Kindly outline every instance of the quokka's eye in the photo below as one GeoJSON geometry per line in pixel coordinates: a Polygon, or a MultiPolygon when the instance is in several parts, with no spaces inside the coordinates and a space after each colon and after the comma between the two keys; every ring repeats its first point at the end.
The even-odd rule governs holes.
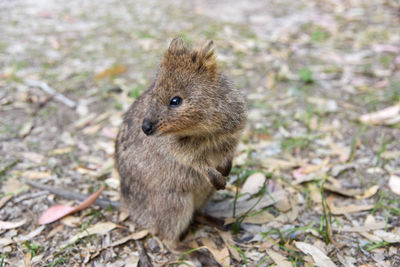
{"type": "Polygon", "coordinates": [[[182,101],[183,101],[181,97],[177,96],[176,96],[172,98],[169,105],[172,107],[176,107],[180,105],[181,105],[182,101]]]}

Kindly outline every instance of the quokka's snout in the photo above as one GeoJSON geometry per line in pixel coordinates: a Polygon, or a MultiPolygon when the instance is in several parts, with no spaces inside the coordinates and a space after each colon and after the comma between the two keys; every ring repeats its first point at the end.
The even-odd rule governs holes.
{"type": "Polygon", "coordinates": [[[148,136],[152,135],[156,130],[156,123],[151,121],[150,119],[144,119],[142,125],[142,129],[144,133],[148,136]]]}

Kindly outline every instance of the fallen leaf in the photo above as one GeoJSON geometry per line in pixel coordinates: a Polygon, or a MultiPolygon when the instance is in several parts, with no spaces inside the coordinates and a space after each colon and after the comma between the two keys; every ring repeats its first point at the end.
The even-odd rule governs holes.
{"type": "Polygon", "coordinates": [[[228,266],[230,265],[230,261],[229,252],[226,246],[225,245],[222,249],[218,249],[214,242],[211,239],[207,238],[201,238],[201,241],[203,244],[211,253],[217,261],[217,262],[221,264],[221,266],[228,266]]]}
{"type": "Polygon", "coordinates": [[[125,259],[124,265],[122,266],[129,267],[137,267],[139,263],[140,257],[137,255],[133,254],[131,255],[125,259]]]}
{"type": "Polygon", "coordinates": [[[91,113],[88,115],[83,116],[73,124],[76,129],[80,129],[88,125],[96,118],[97,114],[95,113],[91,113]]]}
{"type": "Polygon", "coordinates": [[[98,132],[102,127],[102,125],[100,124],[94,124],[96,125],[92,125],[87,127],[82,130],[82,132],[86,135],[92,135],[98,132]]]}
{"type": "Polygon", "coordinates": [[[65,216],[70,214],[81,210],[91,206],[101,194],[105,187],[104,184],[99,190],[91,195],[84,201],[80,204],[78,206],[74,207],[63,205],[58,205],[51,207],[47,210],[43,212],[39,220],[39,224],[47,224],[55,221],[65,216]]]}
{"type": "Polygon", "coordinates": [[[50,171],[25,171],[23,172],[22,172],[20,176],[21,176],[28,179],[41,179],[50,178],[52,175],[50,171]]]}
{"type": "Polygon", "coordinates": [[[23,137],[22,138],[27,136],[31,131],[34,125],[33,120],[34,119],[31,119],[29,120],[23,124],[20,130],[19,131],[19,137],[23,137]]]}
{"type": "Polygon", "coordinates": [[[346,170],[353,168],[355,168],[355,165],[352,163],[348,163],[350,164],[341,164],[333,166],[330,171],[332,176],[335,177],[337,176],[346,170]]]}
{"type": "Polygon", "coordinates": [[[130,240],[139,240],[147,236],[150,233],[146,230],[141,230],[143,231],[133,233],[127,236],[112,243],[107,247],[112,247],[120,245],[125,243],[129,241],[130,240]]]}
{"type": "Polygon", "coordinates": [[[231,232],[219,231],[218,229],[218,232],[222,239],[229,251],[233,259],[239,262],[241,261],[241,257],[237,250],[234,247],[235,243],[233,240],[231,232]]]}
{"type": "Polygon", "coordinates": [[[346,147],[343,146],[333,142],[334,141],[329,141],[329,143],[328,143],[330,148],[334,154],[339,156],[339,161],[342,163],[347,162],[350,157],[350,148],[346,147]]]}
{"type": "Polygon", "coordinates": [[[313,202],[316,203],[322,203],[322,198],[320,190],[320,188],[315,185],[316,184],[311,183],[307,185],[310,193],[310,196],[313,202]]]}
{"type": "Polygon", "coordinates": [[[375,236],[377,236],[387,242],[392,243],[400,243],[400,231],[399,231],[396,233],[387,232],[382,230],[377,230],[373,232],[375,236]]]}
{"type": "Polygon", "coordinates": [[[117,66],[113,66],[95,75],[95,79],[98,80],[108,77],[117,76],[122,74],[126,72],[126,68],[125,66],[121,66],[115,65],[117,66]]]}
{"type": "Polygon", "coordinates": [[[312,245],[308,244],[304,242],[295,242],[295,246],[299,249],[305,254],[311,255],[314,261],[316,266],[332,267],[336,266],[327,255],[318,248],[312,245]]]}
{"type": "Polygon", "coordinates": [[[266,179],[265,175],[262,173],[254,173],[248,177],[242,187],[241,192],[242,194],[246,194],[247,193],[251,195],[258,193],[260,189],[264,186],[266,179]]]}
{"type": "Polygon", "coordinates": [[[22,157],[31,161],[35,163],[39,164],[44,160],[44,156],[34,152],[25,152],[21,153],[21,155],[22,157]]]}
{"type": "Polygon", "coordinates": [[[62,148],[58,148],[53,150],[49,152],[49,155],[60,155],[70,153],[73,149],[73,147],[64,147],[62,148]]]}
{"type": "Polygon", "coordinates": [[[112,230],[119,226],[118,225],[111,222],[100,222],[90,227],[74,236],[69,239],[68,244],[74,243],[77,240],[87,236],[96,234],[103,235],[112,230]]]}
{"type": "Polygon", "coordinates": [[[74,212],[75,210],[75,208],[70,206],[62,205],[63,204],[60,205],[52,206],[44,212],[42,214],[39,220],[39,224],[46,224],[51,223],[65,216],[74,212]]]}
{"type": "Polygon", "coordinates": [[[362,190],[358,189],[348,189],[340,187],[339,187],[325,183],[324,186],[324,190],[326,190],[337,193],[341,195],[347,196],[350,197],[354,197],[358,195],[362,195],[362,190]]]}
{"type": "Polygon", "coordinates": [[[392,191],[393,192],[398,195],[400,195],[400,177],[395,175],[390,175],[389,182],[389,187],[392,191]]]}
{"type": "Polygon", "coordinates": [[[268,254],[278,267],[292,267],[293,265],[287,258],[279,253],[274,251],[271,249],[267,249],[266,252],[268,254]]]}
{"type": "Polygon", "coordinates": [[[332,196],[327,198],[327,202],[332,213],[332,214],[337,215],[354,213],[362,211],[370,210],[374,208],[376,206],[374,205],[350,205],[338,207],[334,205],[333,197],[332,196]]]}
{"type": "MultiPolygon", "coordinates": [[[[255,211],[268,206],[272,205],[287,196],[288,193],[284,190],[280,190],[272,193],[266,194],[260,199],[258,198],[247,200],[240,198],[236,203],[236,213],[239,214],[243,213],[251,209],[255,211]]],[[[233,214],[234,201],[231,199],[227,199],[219,202],[210,202],[204,209],[205,214],[207,214],[213,217],[220,218],[227,218],[232,216],[233,214]]]]}
{"type": "Polygon", "coordinates": [[[32,261],[32,254],[30,252],[26,252],[23,258],[24,266],[28,267],[32,266],[31,259],[32,261]]]}
{"type": "Polygon", "coordinates": [[[386,227],[388,225],[384,222],[380,222],[376,223],[366,224],[362,226],[347,227],[349,226],[339,227],[333,227],[333,231],[334,230],[338,232],[367,232],[369,231],[382,229],[386,227]]]}
{"type": "MultiPolygon", "coordinates": [[[[242,222],[244,223],[259,224],[263,224],[274,220],[275,218],[272,214],[267,211],[263,211],[254,215],[250,215],[246,216],[242,222]]],[[[237,220],[237,216],[236,218],[230,217],[231,218],[226,218],[224,224],[227,225],[232,223],[236,221],[237,220]]]]}
{"type": "Polygon", "coordinates": [[[2,248],[11,244],[16,243],[16,242],[8,238],[0,238],[0,248],[2,248]]]}
{"type": "Polygon", "coordinates": [[[25,218],[19,221],[13,222],[4,221],[0,221],[0,229],[6,230],[10,229],[14,229],[19,227],[25,224],[26,223],[26,219],[25,218]]]}
{"type": "Polygon", "coordinates": [[[379,189],[379,185],[375,185],[367,189],[364,193],[360,195],[356,195],[355,198],[358,199],[362,199],[369,198],[377,193],[378,189],[379,189]]]}
{"type": "MultiPolygon", "coordinates": [[[[350,256],[346,256],[342,257],[340,253],[338,253],[335,255],[339,258],[338,259],[343,266],[348,267],[357,267],[353,264],[357,262],[358,261],[354,258],[350,256]]],[[[358,266],[361,267],[361,265],[358,266]]]]}
{"type": "Polygon", "coordinates": [[[57,233],[62,231],[64,228],[65,227],[61,224],[59,224],[48,233],[47,238],[50,238],[57,234],[57,233]]]}
{"type": "Polygon", "coordinates": [[[287,169],[293,168],[297,166],[302,166],[306,163],[301,160],[293,158],[294,159],[281,159],[275,158],[269,157],[271,158],[266,158],[262,160],[262,165],[270,171],[272,170],[287,169]]]}
{"type": "Polygon", "coordinates": [[[366,232],[361,232],[360,234],[369,240],[375,242],[382,242],[383,240],[379,237],[372,234],[370,234],[366,232]]]}
{"type": "Polygon", "coordinates": [[[66,216],[61,219],[61,223],[69,227],[76,227],[80,225],[81,223],[80,218],[69,215],[70,216],[66,216]]]}
{"type": "Polygon", "coordinates": [[[12,193],[11,195],[7,195],[2,197],[0,200],[0,209],[14,196],[12,193]]]}
{"type": "Polygon", "coordinates": [[[45,226],[41,225],[43,226],[40,226],[26,235],[23,235],[17,236],[18,242],[22,242],[28,240],[32,240],[32,238],[36,237],[38,235],[44,230],[45,226]]]}
{"type": "Polygon", "coordinates": [[[395,105],[388,107],[373,113],[365,114],[359,117],[359,119],[362,123],[371,124],[384,124],[388,125],[398,123],[400,122],[400,102],[395,105]]]}
{"type": "Polygon", "coordinates": [[[295,185],[310,181],[314,180],[316,178],[315,174],[309,173],[304,173],[304,169],[305,168],[301,167],[297,169],[295,169],[292,173],[292,175],[295,179],[294,183],[295,185]]]}

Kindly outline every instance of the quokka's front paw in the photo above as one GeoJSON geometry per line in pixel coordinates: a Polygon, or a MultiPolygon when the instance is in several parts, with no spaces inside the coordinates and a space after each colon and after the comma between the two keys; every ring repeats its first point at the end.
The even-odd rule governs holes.
{"type": "Polygon", "coordinates": [[[210,182],[216,189],[217,190],[225,189],[226,183],[226,179],[221,173],[214,169],[209,169],[207,172],[208,177],[210,182]]]}

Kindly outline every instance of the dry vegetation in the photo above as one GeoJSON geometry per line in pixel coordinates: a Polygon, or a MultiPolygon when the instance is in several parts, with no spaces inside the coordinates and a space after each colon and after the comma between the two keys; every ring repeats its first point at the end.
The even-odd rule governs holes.
{"type": "Polygon", "coordinates": [[[106,185],[102,196],[115,201],[119,199],[118,179],[113,170],[113,143],[123,112],[150,82],[161,54],[173,36],[181,35],[190,43],[213,38],[221,68],[246,92],[249,103],[249,120],[227,189],[219,192],[206,211],[231,223],[230,230],[221,231],[199,223],[194,224],[186,240],[207,247],[224,266],[400,266],[400,28],[399,1],[326,0],[320,1],[167,1],[39,1],[17,0],[0,2],[0,266],[71,266],[85,264],[92,266],[136,266],[140,257],[134,239],[143,239],[148,254],[155,264],[165,264],[174,260],[156,238],[141,232],[127,221],[121,221],[117,210],[92,207],[45,226],[37,224],[40,213],[52,205],[72,202],[24,184],[25,179],[89,194],[106,185]]]}

